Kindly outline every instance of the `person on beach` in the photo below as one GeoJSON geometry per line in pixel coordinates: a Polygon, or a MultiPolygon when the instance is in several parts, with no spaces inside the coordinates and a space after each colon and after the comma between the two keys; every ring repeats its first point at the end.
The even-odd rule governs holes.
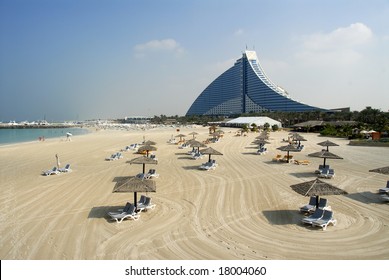
{"type": "Polygon", "coordinates": [[[56,154],[55,156],[56,158],[57,166],[58,170],[60,167],[60,163],[58,154],[56,154]]]}

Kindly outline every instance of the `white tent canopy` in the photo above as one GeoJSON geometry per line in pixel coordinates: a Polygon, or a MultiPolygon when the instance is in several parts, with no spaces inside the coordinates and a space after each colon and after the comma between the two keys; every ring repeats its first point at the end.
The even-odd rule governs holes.
{"type": "Polygon", "coordinates": [[[240,127],[245,124],[247,124],[249,126],[254,123],[258,126],[259,126],[263,127],[265,123],[268,123],[270,126],[277,125],[280,129],[282,126],[281,122],[275,120],[268,117],[238,117],[238,118],[231,120],[227,122],[226,123],[227,126],[233,126],[240,127]]]}

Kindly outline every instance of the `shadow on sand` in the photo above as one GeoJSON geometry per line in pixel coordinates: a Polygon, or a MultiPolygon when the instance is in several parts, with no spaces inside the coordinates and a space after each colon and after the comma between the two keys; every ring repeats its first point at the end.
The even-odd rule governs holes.
{"type": "Polygon", "coordinates": [[[298,210],[268,210],[262,211],[264,215],[271,224],[276,225],[277,225],[300,224],[303,216],[298,210]]]}
{"type": "Polygon", "coordinates": [[[298,178],[313,178],[313,179],[317,178],[317,175],[313,172],[295,172],[293,173],[289,173],[289,174],[298,178]]]}
{"type": "Polygon", "coordinates": [[[382,204],[384,201],[381,199],[379,194],[377,193],[373,193],[369,191],[365,191],[365,192],[354,193],[346,195],[345,196],[349,198],[357,201],[362,203],[369,204],[373,203],[376,204],[382,204]]]}
{"type": "Polygon", "coordinates": [[[88,219],[101,219],[103,218],[110,222],[112,222],[107,213],[113,211],[119,211],[119,209],[123,209],[125,204],[121,205],[123,206],[97,206],[92,208],[88,215],[88,219]]]}

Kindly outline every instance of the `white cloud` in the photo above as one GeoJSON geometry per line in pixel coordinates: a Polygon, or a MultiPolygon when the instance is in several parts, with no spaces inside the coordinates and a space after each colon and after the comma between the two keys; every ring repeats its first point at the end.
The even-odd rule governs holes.
{"type": "Polygon", "coordinates": [[[310,35],[304,40],[303,45],[305,49],[314,51],[331,50],[343,48],[352,48],[366,44],[370,42],[373,37],[373,33],[370,28],[362,23],[354,23],[347,27],[342,27],[335,30],[327,34],[323,33],[319,33],[310,35]]]}
{"type": "Polygon", "coordinates": [[[332,66],[349,66],[361,60],[364,56],[362,51],[360,51],[361,47],[368,46],[373,40],[373,33],[369,27],[362,23],[354,23],[346,27],[340,27],[328,33],[317,33],[306,36],[302,39],[302,49],[296,53],[295,57],[301,62],[309,65],[332,66]]]}
{"type": "Polygon", "coordinates": [[[235,31],[234,34],[235,36],[239,36],[243,35],[244,31],[243,29],[239,29],[235,31]]]}
{"type": "Polygon", "coordinates": [[[160,40],[152,40],[148,42],[141,44],[135,45],[134,49],[138,54],[143,54],[149,52],[159,52],[163,51],[172,52],[178,54],[182,53],[184,50],[180,45],[178,42],[173,39],[164,39],[160,40]]]}

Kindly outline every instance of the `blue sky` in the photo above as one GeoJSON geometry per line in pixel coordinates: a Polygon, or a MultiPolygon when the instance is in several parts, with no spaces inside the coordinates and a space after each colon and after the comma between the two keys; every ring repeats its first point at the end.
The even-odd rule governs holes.
{"type": "Polygon", "coordinates": [[[19,120],[82,120],[94,118],[121,118],[127,116],[184,115],[198,95],[218,76],[230,67],[246,48],[255,50],[266,73],[273,82],[287,90],[293,99],[324,108],[350,107],[354,110],[361,110],[367,106],[389,111],[389,0],[316,1],[226,0],[110,0],[0,0],[0,121],[19,120]]]}

